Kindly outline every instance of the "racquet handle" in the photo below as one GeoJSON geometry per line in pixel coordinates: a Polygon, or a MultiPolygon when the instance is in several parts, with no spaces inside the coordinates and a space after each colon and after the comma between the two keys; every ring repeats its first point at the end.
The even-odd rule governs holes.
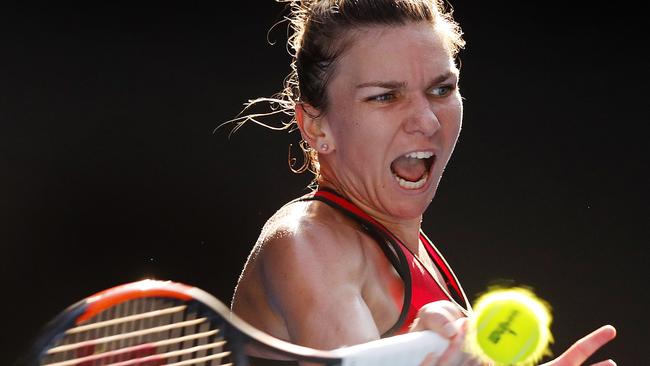
{"type": "Polygon", "coordinates": [[[418,366],[428,354],[433,353],[435,357],[441,355],[447,348],[449,344],[449,340],[444,338],[433,331],[420,331],[402,335],[385,338],[361,344],[343,348],[332,351],[342,358],[341,366],[418,366]]]}

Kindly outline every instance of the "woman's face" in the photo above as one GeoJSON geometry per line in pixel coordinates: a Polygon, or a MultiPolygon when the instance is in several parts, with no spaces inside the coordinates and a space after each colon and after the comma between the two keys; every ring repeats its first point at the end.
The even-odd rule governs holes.
{"type": "Polygon", "coordinates": [[[339,59],[328,89],[329,106],[322,118],[330,131],[334,148],[329,154],[320,156],[322,173],[325,179],[331,180],[345,194],[376,216],[397,220],[419,218],[433,198],[439,181],[452,152],[460,132],[462,116],[462,101],[457,87],[458,71],[440,35],[427,23],[410,23],[402,26],[378,26],[358,31],[349,47],[339,59]]]}

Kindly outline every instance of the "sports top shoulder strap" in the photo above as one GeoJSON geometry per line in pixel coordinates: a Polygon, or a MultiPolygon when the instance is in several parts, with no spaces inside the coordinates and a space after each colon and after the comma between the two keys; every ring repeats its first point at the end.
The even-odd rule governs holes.
{"type": "Polygon", "coordinates": [[[412,295],[411,286],[411,276],[407,259],[398,244],[399,240],[389,231],[382,225],[369,215],[352,203],[334,191],[326,188],[319,188],[318,190],[293,201],[309,201],[316,200],[324,203],[338,210],[358,223],[363,230],[376,241],[401,278],[404,284],[404,297],[402,307],[398,321],[387,331],[381,336],[385,337],[393,335],[401,329],[408,315],[412,295]]]}

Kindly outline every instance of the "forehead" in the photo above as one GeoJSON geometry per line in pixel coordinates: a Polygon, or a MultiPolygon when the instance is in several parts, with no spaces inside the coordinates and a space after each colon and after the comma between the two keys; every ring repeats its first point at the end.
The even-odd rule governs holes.
{"type": "Polygon", "coordinates": [[[429,79],[456,69],[450,52],[445,46],[442,36],[429,23],[409,23],[405,25],[391,25],[368,27],[356,31],[349,46],[338,61],[335,79],[343,79],[353,82],[390,79],[408,82],[429,79]]]}

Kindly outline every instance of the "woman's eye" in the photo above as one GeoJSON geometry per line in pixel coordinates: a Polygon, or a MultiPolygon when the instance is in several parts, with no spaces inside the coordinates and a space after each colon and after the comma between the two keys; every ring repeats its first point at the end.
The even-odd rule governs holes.
{"type": "Polygon", "coordinates": [[[455,86],[449,85],[445,85],[437,87],[431,89],[430,94],[436,96],[440,97],[445,96],[453,91],[454,87],[455,86]]]}
{"type": "Polygon", "coordinates": [[[383,103],[391,101],[396,98],[395,94],[391,93],[386,93],[384,94],[378,95],[368,98],[369,101],[372,101],[379,102],[383,103]]]}

